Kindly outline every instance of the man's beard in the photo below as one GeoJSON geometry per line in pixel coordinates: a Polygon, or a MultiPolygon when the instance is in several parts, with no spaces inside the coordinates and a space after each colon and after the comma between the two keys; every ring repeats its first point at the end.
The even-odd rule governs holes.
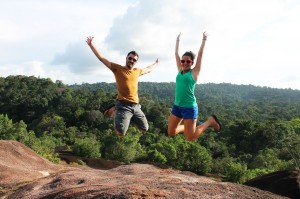
{"type": "Polygon", "coordinates": [[[128,62],[126,65],[126,67],[130,69],[133,68],[133,64],[130,65],[128,62]]]}

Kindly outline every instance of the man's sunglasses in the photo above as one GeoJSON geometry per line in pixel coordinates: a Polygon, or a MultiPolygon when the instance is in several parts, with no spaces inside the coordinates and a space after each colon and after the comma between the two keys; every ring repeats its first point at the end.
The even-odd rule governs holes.
{"type": "Polygon", "coordinates": [[[193,62],[190,60],[182,60],[180,61],[183,65],[186,61],[187,64],[189,64],[193,62]]]}
{"type": "Polygon", "coordinates": [[[128,60],[132,61],[131,60],[134,62],[137,62],[137,60],[131,57],[128,57],[128,60]]]}

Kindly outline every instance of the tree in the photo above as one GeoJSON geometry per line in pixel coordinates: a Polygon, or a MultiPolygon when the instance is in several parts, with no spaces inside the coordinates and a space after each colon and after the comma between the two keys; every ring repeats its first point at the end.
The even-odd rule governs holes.
{"type": "Polygon", "coordinates": [[[111,131],[113,130],[107,130],[105,136],[104,134],[101,143],[103,144],[102,151],[105,153],[103,154],[106,159],[117,160],[122,162],[129,163],[135,161],[136,159],[140,158],[145,155],[143,154],[145,153],[140,144],[139,141],[141,134],[135,127],[129,127],[128,132],[127,130],[126,136],[120,137],[115,135],[115,133],[111,131]]]}
{"type": "Polygon", "coordinates": [[[56,137],[63,137],[64,133],[63,133],[66,127],[65,126],[64,118],[58,115],[54,114],[46,114],[48,115],[43,115],[41,119],[37,124],[35,128],[35,130],[37,134],[37,136],[40,136],[44,134],[44,133],[49,134],[51,134],[56,137]]]}
{"type": "Polygon", "coordinates": [[[163,163],[163,164],[167,162],[167,158],[160,152],[155,149],[153,150],[149,150],[147,154],[148,154],[148,160],[150,160],[152,162],[163,163]]]}
{"type": "Polygon", "coordinates": [[[190,142],[189,145],[190,145],[184,158],[185,160],[184,168],[186,168],[190,171],[194,172],[198,174],[205,174],[211,171],[212,163],[212,158],[211,156],[206,149],[200,145],[196,143],[190,142]]]}
{"type": "Polygon", "coordinates": [[[291,120],[287,123],[294,129],[294,130],[296,133],[300,135],[300,118],[295,118],[291,120]]]}
{"type": "Polygon", "coordinates": [[[198,143],[194,142],[187,142],[183,135],[178,135],[176,136],[171,138],[167,138],[169,139],[168,144],[174,147],[176,151],[176,155],[177,159],[174,161],[170,162],[171,166],[181,170],[186,170],[194,172],[198,174],[204,174],[210,172],[212,167],[212,158],[207,149],[202,146],[198,143]]]}
{"type": "Polygon", "coordinates": [[[273,149],[266,148],[266,149],[261,150],[258,155],[254,158],[253,162],[250,164],[252,168],[266,169],[270,171],[274,171],[285,170],[287,169],[290,163],[283,161],[285,160],[280,160],[278,157],[278,153],[273,149]]]}
{"type": "Polygon", "coordinates": [[[149,146],[147,154],[148,154],[148,159],[151,161],[158,161],[161,163],[163,163],[174,164],[177,159],[177,155],[175,147],[171,144],[166,142],[161,142],[157,143],[154,143],[149,146]],[[155,158],[156,157],[158,158],[155,158]]]}
{"type": "Polygon", "coordinates": [[[231,162],[225,165],[225,178],[223,178],[227,181],[239,183],[244,183],[247,179],[247,166],[244,164],[232,162],[231,162]]]}
{"type": "Polygon", "coordinates": [[[7,140],[13,139],[16,136],[14,135],[13,134],[11,130],[13,125],[12,124],[12,120],[7,117],[9,116],[1,114],[0,115],[0,139],[7,140]]]}
{"type": "Polygon", "coordinates": [[[79,156],[91,158],[97,158],[101,157],[100,148],[101,146],[99,142],[92,138],[87,138],[89,137],[82,139],[76,139],[74,144],[72,148],[74,154],[79,156]]]}

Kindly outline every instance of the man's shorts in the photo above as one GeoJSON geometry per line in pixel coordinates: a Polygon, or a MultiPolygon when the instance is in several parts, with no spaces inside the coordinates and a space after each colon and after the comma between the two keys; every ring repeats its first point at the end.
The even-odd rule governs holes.
{"type": "Polygon", "coordinates": [[[117,99],[115,108],[116,108],[114,123],[115,128],[117,132],[118,132],[125,135],[125,134],[128,129],[130,122],[134,123],[139,129],[143,131],[147,131],[149,127],[145,114],[143,113],[141,109],[141,105],[139,104],[118,100],[117,99]]]}
{"type": "Polygon", "coordinates": [[[192,108],[187,108],[174,105],[173,104],[172,113],[172,114],[179,118],[188,119],[196,119],[198,116],[198,107],[196,106],[192,108]]]}

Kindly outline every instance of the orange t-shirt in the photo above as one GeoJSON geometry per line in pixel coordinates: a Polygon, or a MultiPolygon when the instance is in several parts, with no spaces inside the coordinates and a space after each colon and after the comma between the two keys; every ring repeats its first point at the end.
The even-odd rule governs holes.
{"type": "Polygon", "coordinates": [[[138,79],[141,74],[142,70],[139,68],[133,68],[130,70],[117,64],[113,63],[111,63],[111,69],[114,74],[116,80],[116,84],[118,92],[117,100],[123,100],[128,102],[139,103],[138,92],[138,79]]]}

